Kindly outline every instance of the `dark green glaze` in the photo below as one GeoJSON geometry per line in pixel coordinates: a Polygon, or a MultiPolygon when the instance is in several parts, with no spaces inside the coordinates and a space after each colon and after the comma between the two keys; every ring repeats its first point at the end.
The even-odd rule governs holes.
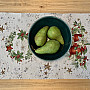
{"type": "Polygon", "coordinates": [[[68,50],[71,44],[71,35],[69,27],[65,24],[66,23],[62,21],[62,20],[52,16],[46,16],[48,17],[44,17],[35,22],[31,28],[30,27],[29,37],[28,41],[29,39],[29,44],[32,51],[36,56],[42,59],[47,60],[55,60],[63,56],[68,50]],[[45,26],[50,26],[48,27],[54,26],[58,27],[61,31],[62,37],[63,35],[64,42],[64,46],[62,45],[60,45],[60,48],[58,52],[54,54],[41,54],[43,55],[35,53],[34,49],[37,49],[39,47],[37,46],[36,45],[34,39],[35,36],[38,31],[39,30],[45,26]]]}

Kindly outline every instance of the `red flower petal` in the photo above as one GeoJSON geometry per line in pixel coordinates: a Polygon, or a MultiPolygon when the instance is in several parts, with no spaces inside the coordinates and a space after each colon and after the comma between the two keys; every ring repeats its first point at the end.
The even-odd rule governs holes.
{"type": "Polygon", "coordinates": [[[88,47],[84,46],[84,50],[88,49],[86,48],[88,47]]]}
{"type": "Polygon", "coordinates": [[[85,48],[81,47],[81,51],[84,51],[84,49],[85,48]]]}
{"type": "Polygon", "coordinates": [[[73,45],[74,47],[78,47],[77,43],[74,43],[73,45]]]}
{"type": "Polygon", "coordinates": [[[5,47],[8,49],[5,51],[8,51],[14,48],[10,47],[12,46],[10,45],[5,47]]]}

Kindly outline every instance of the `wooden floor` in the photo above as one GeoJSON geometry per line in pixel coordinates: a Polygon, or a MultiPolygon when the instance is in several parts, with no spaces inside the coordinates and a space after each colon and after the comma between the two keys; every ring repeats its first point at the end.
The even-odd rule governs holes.
{"type": "MultiPolygon", "coordinates": [[[[90,0],[0,0],[0,12],[8,12],[25,13],[90,13],[90,0]]],[[[36,79],[38,80],[0,80],[0,90],[90,90],[90,80],[80,80],[82,79],[76,80],[78,79],[74,80],[68,79],[62,80],[64,79],[58,80],[42,80],[36,79]]]]}
{"type": "Polygon", "coordinates": [[[59,80],[53,79],[52,81],[51,79],[47,80],[43,79],[45,80],[37,80],[39,79],[35,80],[31,79],[32,80],[0,80],[0,90],[90,90],[90,80],[71,80],[67,79],[69,80],[64,79],[63,81],[63,79],[59,80]]]}
{"type": "Polygon", "coordinates": [[[39,12],[37,13],[43,13],[41,12],[45,13],[45,12],[49,13],[47,12],[51,13],[49,12],[56,13],[90,13],[90,0],[0,0],[0,11],[3,12],[16,12],[29,13],[27,12],[31,13],[35,13],[39,12]]]}

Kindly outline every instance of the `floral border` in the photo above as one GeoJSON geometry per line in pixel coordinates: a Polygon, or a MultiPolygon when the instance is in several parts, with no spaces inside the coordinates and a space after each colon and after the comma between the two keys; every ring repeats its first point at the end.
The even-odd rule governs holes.
{"type": "Polygon", "coordinates": [[[88,44],[87,43],[87,39],[86,41],[85,34],[89,33],[85,30],[84,26],[81,25],[81,21],[79,22],[75,21],[71,30],[72,36],[72,45],[69,51],[70,56],[69,57],[70,60],[74,60],[73,65],[77,66],[75,67],[84,66],[85,70],[86,68],[87,70],[86,63],[88,60],[86,55],[87,51],[87,49],[86,45],[90,45],[88,44]]]}
{"type": "Polygon", "coordinates": [[[19,30],[20,32],[16,34],[16,32],[11,32],[11,33],[7,39],[6,37],[6,43],[5,44],[6,48],[6,52],[7,50],[11,58],[17,60],[17,62],[22,62],[22,59],[25,58],[27,61],[28,58],[29,60],[32,54],[30,50],[29,51],[29,47],[28,45],[28,50],[26,55],[24,56],[26,57],[23,56],[23,52],[20,52],[18,49],[17,54],[14,49],[13,51],[13,41],[17,34],[18,36],[17,40],[18,39],[21,39],[23,42],[24,39],[28,39],[28,33],[25,32],[27,31],[19,30]]]}

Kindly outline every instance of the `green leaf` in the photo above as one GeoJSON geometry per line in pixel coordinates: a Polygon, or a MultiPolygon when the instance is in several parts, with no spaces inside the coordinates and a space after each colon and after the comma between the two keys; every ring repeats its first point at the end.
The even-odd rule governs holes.
{"type": "Polygon", "coordinates": [[[9,45],[13,46],[13,42],[12,44],[9,45]]]}
{"type": "Polygon", "coordinates": [[[25,57],[26,61],[28,57],[26,55],[25,57]]]}
{"type": "Polygon", "coordinates": [[[86,43],[85,45],[90,45],[90,43],[86,43]]]}
{"type": "Polygon", "coordinates": [[[81,56],[81,59],[84,59],[84,56],[81,56]]]}
{"type": "Polygon", "coordinates": [[[82,29],[84,26],[81,26],[82,29]]]}
{"type": "Polygon", "coordinates": [[[19,61],[20,61],[20,58],[16,59],[19,61]]]}
{"type": "Polygon", "coordinates": [[[79,52],[78,55],[81,55],[81,52],[79,52]]]}
{"type": "Polygon", "coordinates": [[[17,57],[15,57],[15,60],[17,60],[17,57]]]}
{"type": "Polygon", "coordinates": [[[19,54],[22,55],[23,55],[23,51],[22,53],[19,54]]]}
{"type": "Polygon", "coordinates": [[[20,33],[23,33],[23,31],[22,29],[20,33]]]}
{"type": "Polygon", "coordinates": [[[79,60],[77,59],[76,57],[75,61],[79,60]]]}
{"type": "Polygon", "coordinates": [[[76,55],[78,55],[78,52],[76,50],[76,55]]]}
{"type": "Polygon", "coordinates": [[[87,69],[86,64],[85,62],[84,67],[87,71],[87,69]]]}
{"type": "Polygon", "coordinates": [[[79,62],[81,62],[81,59],[79,59],[79,62]]]}
{"type": "Polygon", "coordinates": [[[17,55],[14,51],[13,54],[14,56],[18,56],[17,55]]]}
{"type": "Polygon", "coordinates": [[[26,31],[22,32],[25,34],[26,34],[26,31]]]}
{"type": "Polygon", "coordinates": [[[77,25],[77,22],[75,20],[74,25],[77,25]]]}
{"type": "Polygon", "coordinates": [[[85,32],[85,28],[81,28],[81,31],[84,32],[85,32]]]}
{"type": "Polygon", "coordinates": [[[20,56],[20,58],[25,58],[22,56],[20,56]]]}
{"type": "Polygon", "coordinates": [[[18,56],[20,53],[18,50],[17,52],[18,56]]]}
{"type": "Polygon", "coordinates": [[[22,37],[20,36],[19,35],[17,39],[20,39],[22,37]]]}
{"type": "Polygon", "coordinates": [[[20,36],[22,34],[20,33],[16,34],[20,36]]]}
{"type": "Polygon", "coordinates": [[[74,47],[74,50],[77,50],[77,47],[74,47]]]}
{"type": "Polygon", "coordinates": [[[87,49],[85,50],[84,50],[83,54],[85,55],[87,53],[87,49]]]}
{"type": "Polygon", "coordinates": [[[24,39],[22,36],[21,40],[23,41],[24,39]]]}

